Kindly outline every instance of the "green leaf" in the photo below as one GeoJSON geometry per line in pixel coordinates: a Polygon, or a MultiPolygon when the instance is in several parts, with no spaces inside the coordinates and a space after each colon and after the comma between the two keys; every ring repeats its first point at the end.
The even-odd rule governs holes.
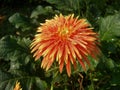
{"type": "Polygon", "coordinates": [[[10,18],[9,16],[9,22],[13,24],[13,26],[14,24],[16,28],[20,28],[24,31],[29,30],[33,27],[30,27],[33,25],[30,23],[30,19],[18,13],[13,14],[10,18]]]}
{"type": "Polygon", "coordinates": [[[46,90],[47,85],[45,81],[41,80],[39,77],[33,76],[26,76],[28,75],[21,76],[17,76],[13,74],[0,70],[0,90],[13,90],[13,89],[15,85],[16,81],[19,81],[22,89],[25,90],[33,90],[31,89],[36,90],[46,90]]]}
{"type": "Polygon", "coordinates": [[[111,86],[115,86],[119,85],[120,87],[120,66],[117,66],[113,71],[111,75],[111,80],[110,83],[111,81],[111,86]]]}
{"type": "Polygon", "coordinates": [[[12,75],[6,72],[6,73],[0,70],[0,90],[13,90],[13,86],[11,86],[15,84],[14,83],[12,80],[13,76],[12,78],[12,75]],[[10,77],[11,78],[11,82],[7,81],[10,77]],[[10,84],[11,84],[11,85],[10,86],[10,84]]]}
{"type": "Polygon", "coordinates": [[[41,81],[41,79],[37,77],[34,79],[37,86],[40,90],[46,90],[44,89],[48,86],[47,85],[45,81],[41,81]]]}
{"type": "Polygon", "coordinates": [[[101,18],[100,27],[99,31],[100,35],[100,39],[103,41],[109,41],[115,39],[116,37],[120,37],[120,14],[116,14],[114,15],[110,15],[104,18],[101,18]]]}
{"type": "Polygon", "coordinates": [[[113,70],[115,66],[115,62],[111,59],[110,58],[107,60],[106,60],[105,64],[106,62],[106,67],[111,70],[113,70]]]}
{"type": "Polygon", "coordinates": [[[6,60],[10,60],[11,62],[10,61],[11,67],[11,69],[16,69],[23,65],[27,64],[32,58],[31,54],[30,53],[29,46],[31,42],[32,41],[28,38],[18,38],[11,36],[6,36],[8,37],[3,37],[0,41],[0,52],[1,50],[0,54],[0,58],[6,60]]]}
{"type": "Polygon", "coordinates": [[[16,44],[16,40],[14,39],[9,38],[11,37],[3,37],[0,41],[0,49],[1,53],[0,54],[0,58],[9,59],[8,55],[9,57],[8,53],[9,53],[15,50],[15,47],[19,46],[16,44]]]}
{"type": "Polygon", "coordinates": [[[79,7],[79,2],[81,1],[77,0],[45,0],[49,3],[55,5],[55,6],[58,10],[67,11],[71,11],[73,14],[73,10],[77,10],[79,7]]]}
{"type": "Polygon", "coordinates": [[[44,8],[40,5],[38,6],[37,6],[35,10],[32,11],[30,18],[38,18],[39,15],[48,15],[49,13],[53,13],[54,12],[51,6],[47,6],[44,8]]]}
{"type": "Polygon", "coordinates": [[[39,7],[38,5],[34,11],[33,10],[30,17],[33,18],[38,18],[38,15],[46,13],[45,12],[45,11],[43,7],[39,5],[39,7]]]}
{"type": "Polygon", "coordinates": [[[109,72],[114,70],[116,66],[116,65],[115,61],[110,58],[107,57],[103,55],[103,57],[102,55],[99,63],[97,67],[100,71],[101,69],[101,72],[108,71],[109,71],[109,72]],[[104,70],[103,71],[103,69],[104,69],[104,70]]]}

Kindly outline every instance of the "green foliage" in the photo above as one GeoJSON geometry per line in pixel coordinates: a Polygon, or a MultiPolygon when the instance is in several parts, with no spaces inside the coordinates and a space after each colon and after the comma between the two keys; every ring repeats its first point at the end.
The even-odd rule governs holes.
{"type": "Polygon", "coordinates": [[[30,53],[29,46],[31,42],[32,41],[28,38],[22,38],[22,39],[18,37],[19,38],[16,38],[12,36],[6,36],[8,37],[3,37],[0,41],[0,49],[1,53],[0,54],[0,58],[10,62],[9,65],[9,66],[8,72],[6,71],[1,70],[4,69],[4,67],[3,69],[1,65],[0,71],[1,69],[0,74],[0,89],[3,90],[13,90],[13,88],[17,80],[20,81],[23,86],[23,89],[26,90],[32,90],[30,89],[35,88],[41,90],[45,90],[47,83],[46,85],[45,81],[43,81],[37,76],[33,76],[35,75],[30,73],[35,72],[36,68],[35,70],[35,63],[32,61],[30,60],[33,60],[32,55],[30,53]],[[29,70],[26,69],[29,67],[29,70]]]}
{"type": "Polygon", "coordinates": [[[99,29],[100,33],[100,39],[103,41],[110,41],[116,39],[118,37],[120,37],[120,14],[119,13],[117,14],[108,16],[104,18],[101,18],[100,29],[99,27],[100,31],[99,29]]]}
{"type": "MultiPolygon", "coordinates": [[[[17,76],[19,75],[8,73],[10,72],[5,72],[1,70],[0,71],[0,89],[3,90],[13,90],[14,87],[17,80],[20,81],[22,86],[23,90],[29,90],[33,89],[40,90],[45,90],[46,88],[46,83],[38,77],[33,76],[23,75],[17,76]]],[[[16,72],[18,72],[17,70],[16,72]]]]}
{"type": "MultiPolygon", "coordinates": [[[[118,0],[62,0],[28,0],[28,3],[26,4],[21,8],[17,7],[16,9],[3,6],[0,6],[2,9],[0,11],[0,47],[0,90],[13,90],[13,89],[15,85],[16,81],[19,81],[23,90],[63,90],[78,90],[82,87],[86,90],[119,90],[120,88],[120,12],[119,14],[120,8],[120,1],[118,0]],[[51,69],[47,72],[46,72],[42,69],[41,69],[40,65],[42,58],[42,56],[38,61],[34,61],[33,55],[31,54],[30,49],[30,45],[34,37],[34,35],[39,24],[45,22],[46,19],[50,19],[51,18],[56,14],[60,14],[61,13],[67,15],[73,13],[76,15],[74,16],[81,16],[78,18],[83,18],[81,17],[87,18],[94,28],[95,31],[99,33],[101,54],[99,58],[101,60],[94,62],[92,62],[93,61],[95,61],[89,57],[92,60],[91,63],[91,66],[86,73],[82,71],[80,66],[74,71],[72,71],[72,73],[71,78],[67,76],[65,71],[64,69],[62,74],[61,75],[58,71],[58,67],[54,62],[54,64],[51,69]],[[1,15],[5,16],[5,19],[1,17],[1,15]],[[35,5],[30,5],[33,4],[35,5]]],[[[14,0],[4,0],[4,2],[7,2],[12,4],[10,5],[15,5],[14,0]]],[[[16,2],[20,3],[24,3],[21,1],[16,1],[16,2]]]]}
{"type": "Polygon", "coordinates": [[[51,6],[47,6],[44,8],[40,5],[38,6],[37,6],[35,10],[32,12],[30,17],[33,18],[38,18],[40,14],[41,15],[47,15],[51,13],[55,14],[54,13],[54,12],[51,6]]]}
{"type": "Polygon", "coordinates": [[[26,62],[28,62],[30,58],[28,58],[29,52],[29,47],[28,47],[30,43],[31,42],[29,38],[22,38],[24,39],[17,38],[10,36],[6,36],[8,37],[3,37],[0,41],[0,51],[1,49],[0,57],[6,59],[4,60],[9,60],[13,61],[17,60],[21,60],[21,56],[22,54],[25,58],[26,57],[25,63],[26,62]]]}
{"type": "Polygon", "coordinates": [[[30,30],[31,28],[30,20],[26,17],[23,16],[18,13],[16,13],[9,18],[9,22],[13,24],[14,26],[15,24],[15,28],[21,28],[24,32],[26,30],[30,30]]]}

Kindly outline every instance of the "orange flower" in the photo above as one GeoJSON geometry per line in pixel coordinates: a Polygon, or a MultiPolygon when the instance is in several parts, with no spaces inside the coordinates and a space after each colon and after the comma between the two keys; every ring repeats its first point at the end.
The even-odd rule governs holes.
{"type": "Polygon", "coordinates": [[[44,57],[41,64],[41,67],[47,70],[49,69],[55,60],[58,62],[59,66],[60,74],[62,71],[65,64],[68,76],[72,75],[71,74],[71,65],[72,63],[75,69],[77,60],[81,65],[84,70],[86,69],[85,62],[89,65],[90,65],[90,61],[87,58],[88,55],[92,56],[94,59],[99,52],[99,50],[97,46],[98,42],[97,34],[91,30],[94,28],[90,28],[90,24],[85,20],[87,19],[78,19],[78,17],[74,18],[74,14],[69,15],[64,17],[61,13],[58,17],[57,14],[53,19],[49,20],[46,20],[46,22],[41,24],[41,25],[38,29],[37,34],[36,34],[32,44],[31,43],[32,54],[34,51],[34,54],[35,60],[39,59],[41,55],[42,56],[44,57]]]}
{"type": "Polygon", "coordinates": [[[20,82],[16,81],[16,84],[13,90],[22,90],[21,85],[20,87],[20,82]]]}

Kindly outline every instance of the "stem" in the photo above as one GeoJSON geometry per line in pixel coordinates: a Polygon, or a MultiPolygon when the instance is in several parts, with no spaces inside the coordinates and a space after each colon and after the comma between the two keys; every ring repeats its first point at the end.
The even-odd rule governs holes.
{"type": "MultiPolygon", "coordinates": [[[[53,90],[54,86],[54,82],[51,82],[51,89],[49,90],[53,90]]],[[[57,74],[58,76],[58,70],[53,77],[53,79],[56,78],[57,74]]]]}
{"type": "Polygon", "coordinates": [[[53,83],[51,83],[51,89],[49,90],[53,90],[53,83]]]}

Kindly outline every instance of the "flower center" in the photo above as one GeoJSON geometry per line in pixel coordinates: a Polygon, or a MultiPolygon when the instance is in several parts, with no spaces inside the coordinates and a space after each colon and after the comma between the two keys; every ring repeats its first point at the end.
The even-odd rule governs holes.
{"type": "Polygon", "coordinates": [[[59,28],[58,31],[60,37],[68,37],[70,34],[70,29],[66,27],[61,27],[63,28],[59,28]]]}
{"type": "Polygon", "coordinates": [[[69,32],[68,28],[63,28],[60,33],[63,35],[67,35],[69,32]]]}

